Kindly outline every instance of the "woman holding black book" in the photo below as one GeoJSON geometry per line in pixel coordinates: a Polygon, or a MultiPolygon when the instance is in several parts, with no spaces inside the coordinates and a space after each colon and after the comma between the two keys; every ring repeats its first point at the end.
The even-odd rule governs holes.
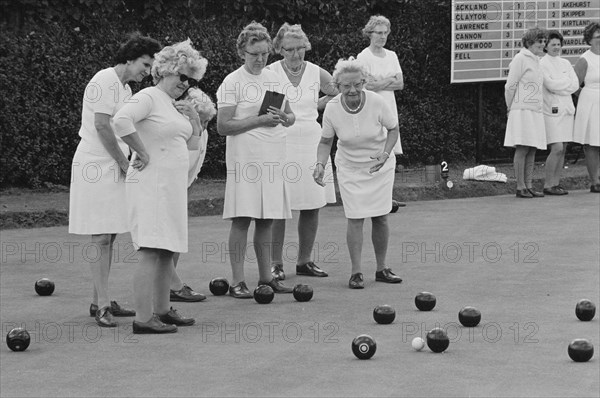
{"type": "Polygon", "coordinates": [[[255,220],[255,229],[253,242],[259,270],[259,285],[268,285],[277,293],[291,293],[292,289],[284,286],[270,274],[270,262],[271,229],[273,219],[292,218],[285,177],[286,128],[294,124],[296,118],[287,101],[281,102],[283,87],[281,80],[275,73],[265,69],[269,55],[272,50],[272,41],[266,29],[260,23],[252,22],[242,30],[237,40],[237,51],[244,64],[226,77],[217,92],[218,105],[217,126],[219,134],[227,137],[226,148],[227,177],[223,218],[232,220],[229,238],[229,253],[232,272],[230,295],[236,298],[251,298],[252,294],[246,285],[244,273],[244,263],[248,231],[251,221],[255,220]],[[267,111],[262,115],[261,108],[267,111]]]}

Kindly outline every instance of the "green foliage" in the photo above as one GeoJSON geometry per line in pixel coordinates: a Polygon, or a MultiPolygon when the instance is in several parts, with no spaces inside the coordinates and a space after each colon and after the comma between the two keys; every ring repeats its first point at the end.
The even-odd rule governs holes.
{"type": "MultiPolygon", "coordinates": [[[[253,19],[262,22],[273,36],[283,22],[301,23],[311,41],[312,49],[305,58],[331,72],[338,59],[358,54],[369,43],[360,33],[370,15],[380,13],[391,19],[392,31],[386,47],[398,54],[405,77],[405,90],[396,93],[400,120],[400,129],[405,155],[402,160],[406,165],[424,164],[432,157],[435,161],[460,161],[474,159],[477,112],[477,85],[450,85],[450,2],[429,0],[333,0],[326,2],[314,0],[142,0],[0,0],[3,12],[0,45],[0,146],[1,186],[21,186],[38,187],[50,184],[69,185],[72,157],[78,143],[83,91],[90,78],[99,70],[110,66],[114,51],[128,33],[136,30],[155,38],[167,45],[189,38],[209,61],[209,67],[200,87],[216,101],[215,94],[225,76],[242,64],[235,51],[235,42],[241,28],[253,19]]],[[[502,83],[487,84],[483,109],[485,126],[483,148],[485,158],[507,156],[502,144],[505,121],[502,83]]],[[[202,176],[225,177],[225,139],[218,135],[214,121],[209,124],[209,145],[202,176]]],[[[142,86],[133,85],[134,92],[142,86]]],[[[280,59],[274,55],[270,62],[280,59]]]]}

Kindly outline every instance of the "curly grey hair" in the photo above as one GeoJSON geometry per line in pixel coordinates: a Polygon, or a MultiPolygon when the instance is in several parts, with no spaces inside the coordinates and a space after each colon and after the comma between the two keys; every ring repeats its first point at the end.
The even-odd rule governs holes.
{"type": "Polygon", "coordinates": [[[198,80],[202,78],[205,74],[208,62],[205,58],[201,56],[199,52],[192,47],[192,43],[189,38],[188,40],[164,47],[160,52],[156,53],[151,71],[152,76],[155,84],[159,82],[164,77],[177,74],[179,71],[187,66],[195,76],[200,75],[198,80]]]}
{"type": "Polygon", "coordinates": [[[388,33],[391,29],[391,24],[388,18],[381,15],[375,15],[371,16],[369,20],[365,26],[362,30],[363,36],[368,38],[374,30],[376,26],[381,25],[385,25],[388,29],[388,33]]]}
{"type": "Polygon", "coordinates": [[[340,83],[340,76],[345,73],[350,73],[357,72],[361,74],[362,78],[366,80],[369,75],[366,66],[362,62],[358,60],[353,57],[349,57],[347,60],[341,59],[337,62],[332,75],[332,80],[336,85],[340,83]]]}
{"type": "Polygon", "coordinates": [[[286,22],[281,27],[278,32],[273,41],[273,45],[276,52],[280,53],[282,46],[283,39],[287,37],[302,40],[305,46],[307,51],[311,49],[311,44],[307,36],[299,24],[291,25],[286,22]]]}
{"type": "Polygon", "coordinates": [[[239,35],[237,39],[236,43],[238,54],[241,58],[244,58],[244,53],[246,49],[247,45],[251,45],[257,42],[266,41],[268,45],[269,52],[271,52],[273,47],[272,40],[267,30],[264,26],[259,23],[253,21],[245,27],[239,35]]]}
{"type": "Polygon", "coordinates": [[[216,115],[217,111],[216,107],[210,97],[199,88],[192,87],[188,89],[185,99],[190,101],[200,116],[202,120],[211,120],[216,115]]]}

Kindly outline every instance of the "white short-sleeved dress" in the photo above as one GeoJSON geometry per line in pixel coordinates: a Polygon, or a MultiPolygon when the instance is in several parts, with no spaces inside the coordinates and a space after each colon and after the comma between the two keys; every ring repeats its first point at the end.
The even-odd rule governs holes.
{"type": "MultiPolygon", "coordinates": [[[[82,122],[79,132],[81,139],[73,158],[70,191],[69,216],[69,233],[86,235],[123,233],[128,231],[125,185],[119,166],[116,161],[107,151],[100,140],[98,132],[95,127],[95,113],[111,115],[111,125],[114,125],[112,117],[133,96],[129,85],[121,83],[115,70],[111,67],[98,72],[87,85],[83,96],[82,113],[82,122]]],[[[117,136],[118,146],[126,157],[129,153],[128,146],[117,136]]]]}
{"type": "MultiPolygon", "coordinates": [[[[385,56],[381,57],[374,55],[371,50],[367,47],[362,52],[357,55],[357,59],[364,63],[367,67],[369,72],[375,79],[379,80],[399,73],[403,73],[396,53],[390,50],[384,49],[385,56]]],[[[398,122],[398,114],[396,101],[394,91],[385,90],[378,91],[376,92],[385,99],[386,103],[398,122]]],[[[400,134],[398,140],[393,149],[395,154],[403,154],[400,136],[400,134]]]]}
{"type": "Polygon", "coordinates": [[[137,131],[149,155],[149,163],[141,172],[130,167],[127,176],[126,185],[128,216],[132,240],[137,247],[156,248],[183,253],[188,251],[187,189],[189,162],[188,145],[192,150],[198,147],[199,137],[192,137],[192,127],[190,121],[174,107],[172,98],[158,87],[150,87],[141,91],[115,115],[115,131],[121,137],[137,131]]]}
{"type": "Polygon", "coordinates": [[[509,73],[505,86],[505,101],[509,110],[505,133],[504,147],[527,146],[545,150],[547,146],[545,126],[543,111],[543,74],[538,56],[526,48],[522,48],[513,59],[509,65],[509,73]]]}
{"type": "Polygon", "coordinates": [[[381,96],[373,92],[364,90],[366,101],[356,113],[351,113],[345,110],[341,103],[341,93],[329,102],[324,112],[322,136],[326,138],[338,137],[337,150],[335,160],[338,183],[346,217],[352,219],[382,216],[388,214],[392,206],[392,195],[396,162],[394,156],[390,156],[381,169],[373,174],[368,171],[377,162],[370,158],[384,151],[388,130],[394,128],[398,122],[393,117],[384,100],[381,96]]]}
{"type": "Polygon", "coordinates": [[[548,144],[562,142],[569,142],[573,140],[573,128],[575,109],[572,99],[571,94],[578,90],[579,84],[577,76],[570,62],[559,56],[552,56],[547,54],[539,61],[544,75],[543,94],[543,109],[547,142],[548,144]]]}
{"type": "MultiPolygon", "coordinates": [[[[274,127],[258,127],[240,134],[226,137],[226,156],[227,174],[223,218],[247,217],[259,219],[281,219],[292,218],[289,195],[285,181],[286,145],[286,130],[282,125],[274,127]]],[[[218,108],[221,109],[232,106],[236,107],[233,119],[239,120],[258,115],[263,100],[267,91],[283,92],[283,84],[277,74],[267,69],[263,69],[260,75],[253,75],[242,66],[227,76],[217,91],[218,108]]]]}
{"type": "Polygon", "coordinates": [[[574,142],[596,146],[600,146],[600,55],[595,54],[590,50],[588,50],[581,56],[587,60],[587,72],[584,81],[584,87],[580,93],[575,117],[574,132],[574,142]]]}
{"type": "Polygon", "coordinates": [[[269,69],[279,75],[284,84],[284,92],[296,117],[295,124],[287,129],[285,180],[288,185],[291,206],[292,210],[305,210],[321,208],[327,204],[336,202],[335,191],[331,164],[329,159],[326,166],[324,180],[328,182],[324,188],[315,183],[313,177],[317,151],[321,136],[321,126],[317,123],[318,113],[317,107],[320,88],[320,67],[307,61],[300,83],[295,88],[289,80],[281,64],[282,60],[269,65],[269,69]]]}
{"type": "Polygon", "coordinates": [[[208,141],[208,131],[206,128],[201,134],[199,142],[199,148],[196,150],[190,150],[189,153],[188,187],[196,180],[198,175],[200,172],[205,159],[208,141]]]}

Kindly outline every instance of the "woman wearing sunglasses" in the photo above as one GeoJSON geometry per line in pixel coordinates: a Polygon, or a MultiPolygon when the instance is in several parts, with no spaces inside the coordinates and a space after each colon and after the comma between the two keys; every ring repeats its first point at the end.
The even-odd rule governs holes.
{"type": "Polygon", "coordinates": [[[91,235],[91,242],[96,246],[99,253],[99,259],[90,263],[93,285],[92,301],[89,311],[100,327],[117,327],[112,316],[135,316],[135,311],[123,308],[115,301],[111,301],[108,294],[108,282],[112,258],[113,244],[117,234],[129,231],[125,203],[125,175],[129,166],[127,157],[129,150],[126,144],[113,132],[113,118],[116,113],[131,98],[132,92],[128,83],[132,81],[140,82],[149,74],[154,55],[161,47],[160,43],[153,39],[134,33],[127,42],[122,44],[115,55],[115,66],[104,69],[95,74],[86,87],[84,94],[82,108],[82,121],[79,133],[81,140],[73,157],[69,212],[69,234],[91,235]]]}
{"type": "Polygon", "coordinates": [[[155,85],[138,92],[115,116],[115,131],[135,152],[126,178],[127,202],[132,240],[138,249],[139,261],[134,277],[133,291],[137,315],[133,323],[133,333],[172,333],[177,331],[177,326],[188,326],[194,324],[194,319],[181,316],[175,309],[169,307],[171,273],[174,253],[186,253],[188,248],[187,189],[188,184],[189,150],[198,150],[200,140],[201,120],[191,101],[175,101],[191,86],[195,86],[205,73],[208,62],[193,48],[189,40],[162,49],[155,57],[151,72],[155,85]]]}

